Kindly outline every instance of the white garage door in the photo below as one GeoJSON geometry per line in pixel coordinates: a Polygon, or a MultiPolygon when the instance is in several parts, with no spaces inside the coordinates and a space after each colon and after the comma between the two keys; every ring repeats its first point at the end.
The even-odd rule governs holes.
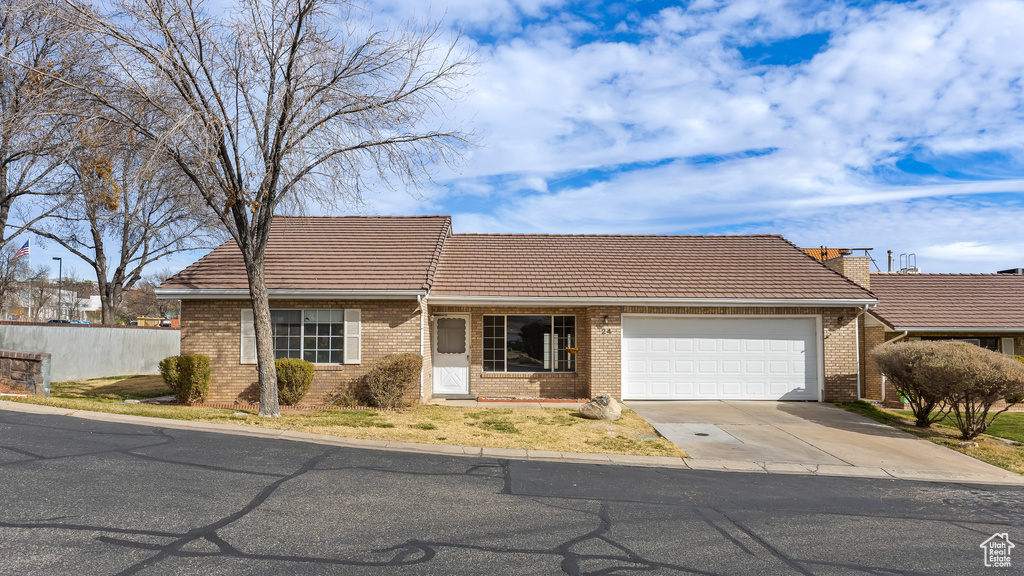
{"type": "Polygon", "coordinates": [[[818,400],[816,322],[814,318],[691,318],[644,316],[623,316],[622,345],[623,399],[740,399],[763,400],[818,400]]]}

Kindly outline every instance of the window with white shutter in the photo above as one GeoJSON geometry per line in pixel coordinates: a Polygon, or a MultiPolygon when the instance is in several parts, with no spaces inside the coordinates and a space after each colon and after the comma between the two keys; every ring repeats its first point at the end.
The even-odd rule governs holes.
{"type": "Polygon", "coordinates": [[[345,309],[344,314],[344,364],[361,364],[361,309],[345,309]]]}
{"type": "Polygon", "coordinates": [[[1002,338],[1001,341],[1002,352],[1007,355],[1015,355],[1014,338],[1010,337],[1008,338],[1002,338]]]}
{"type": "Polygon", "coordinates": [[[255,328],[253,311],[250,309],[241,309],[240,332],[240,364],[255,364],[257,361],[255,328]]]}

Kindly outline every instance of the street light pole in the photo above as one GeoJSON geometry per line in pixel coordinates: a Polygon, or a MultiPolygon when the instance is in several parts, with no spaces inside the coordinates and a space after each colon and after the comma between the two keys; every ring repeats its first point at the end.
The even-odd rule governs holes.
{"type": "Polygon", "coordinates": [[[62,300],[61,302],[62,290],[62,257],[53,257],[52,259],[58,261],[59,267],[58,297],[57,310],[58,313],[57,318],[58,322],[61,318],[61,308],[62,300]]]}

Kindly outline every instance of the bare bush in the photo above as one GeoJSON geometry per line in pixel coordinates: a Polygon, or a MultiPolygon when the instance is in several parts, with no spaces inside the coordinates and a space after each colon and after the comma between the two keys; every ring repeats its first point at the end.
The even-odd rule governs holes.
{"type": "Polygon", "coordinates": [[[886,378],[887,383],[891,383],[898,393],[909,403],[914,414],[917,426],[925,428],[946,418],[946,413],[948,390],[943,379],[922,378],[920,367],[926,359],[941,354],[946,343],[936,342],[915,341],[883,344],[873,349],[870,354],[886,378]]]}
{"type": "Polygon", "coordinates": [[[985,431],[998,415],[1024,399],[1024,364],[1011,357],[964,342],[941,342],[939,353],[931,354],[917,367],[921,378],[928,381],[941,382],[946,391],[951,419],[966,440],[972,439],[985,431]],[[992,405],[1004,400],[1005,406],[1000,410],[991,413],[992,405]]]}
{"type": "Polygon", "coordinates": [[[411,353],[400,353],[386,356],[375,362],[367,375],[367,381],[370,399],[374,406],[382,408],[394,408],[403,404],[403,398],[405,394],[418,380],[422,363],[422,358],[419,354],[411,353]]]}

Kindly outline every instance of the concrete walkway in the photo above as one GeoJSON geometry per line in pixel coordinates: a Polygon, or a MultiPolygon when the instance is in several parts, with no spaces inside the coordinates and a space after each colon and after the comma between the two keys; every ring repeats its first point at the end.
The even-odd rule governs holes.
{"type": "Polygon", "coordinates": [[[747,461],[583,453],[514,449],[471,447],[357,439],[328,435],[236,425],[178,420],[67,409],[0,400],[0,410],[41,414],[56,414],[79,418],[138,425],[164,429],[179,429],[269,438],[368,449],[523,460],[555,461],[579,463],[758,473],[882,478],[923,481],[950,481],[970,483],[1024,486],[1024,477],[981,463],[970,458],[941,448],[922,440],[925,444],[956,455],[983,466],[986,473],[970,475],[956,474],[937,475],[898,468],[885,469],[844,465],[793,465],[747,461]]]}
{"type": "Polygon", "coordinates": [[[867,476],[966,481],[1021,482],[1024,477],[826,403],[805,402],[721,401],[631,401],[626,405],[647,420],[664,436],[690,455],[690,466],[717,466],[727,469],[762,469],[767,472],[801,472],[850,476],[867,476]]]}

